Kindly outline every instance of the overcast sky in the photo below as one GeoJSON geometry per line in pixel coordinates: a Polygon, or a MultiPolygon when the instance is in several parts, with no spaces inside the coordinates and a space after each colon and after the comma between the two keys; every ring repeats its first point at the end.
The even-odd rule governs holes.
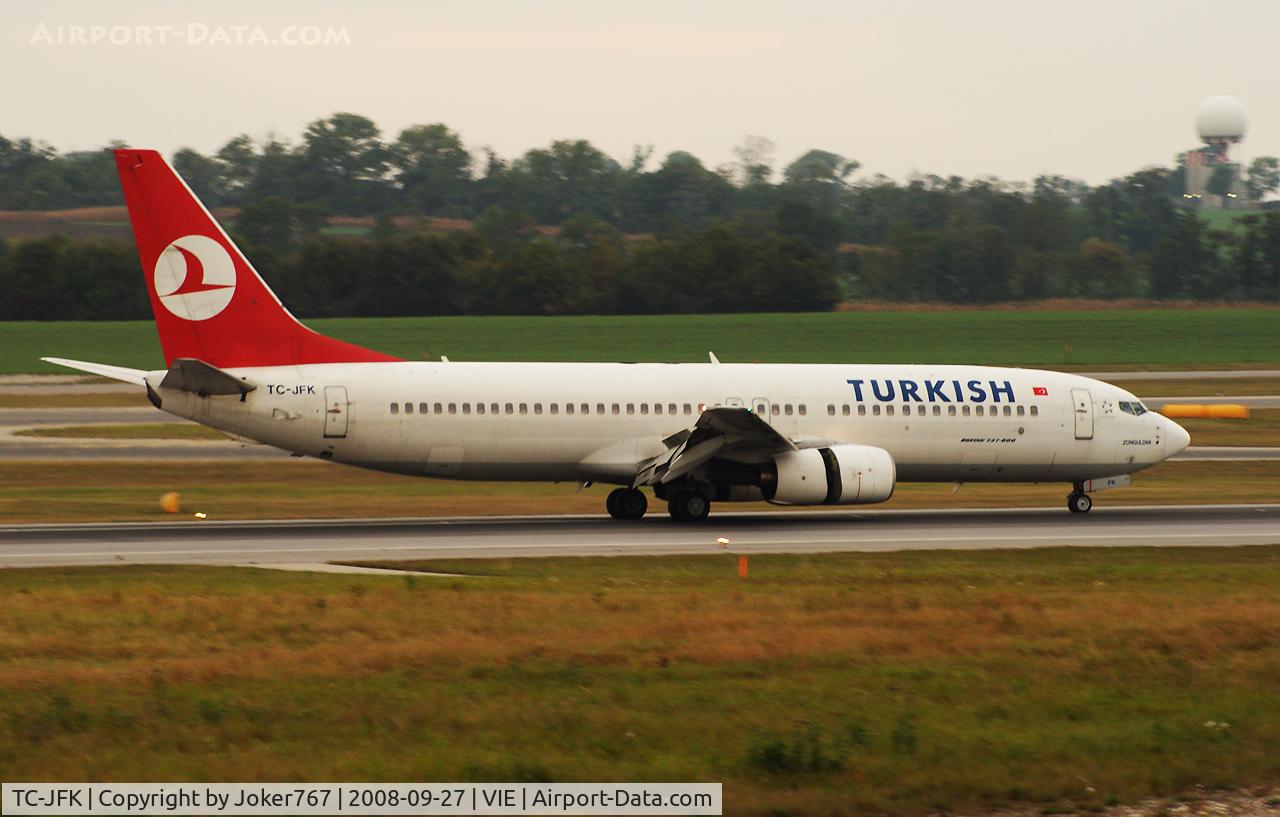
{"type": "Polygon", "coordinates": [[[474,149],[487,144],[508,158],[559,138],[585,138],[623,162],[636,144],[654,145],[656,156],[687,149],[712,167],[732,160],[732,148],[751,133],[773,140],[779,169],[809,147],[856,158],[867,172],[902,178],[913,171],[1026,180],[1042,173],[1059,173],[1097,183],[1151,164],[1170,164],[1175,153],[1197,143],[1192,122],[1200,100],[1215,93],[1239,97],[1248,109],[1249,131],[1238,155],[1280,154],[1280,121],[1274,60],[1280,5],[1276,0],[1128,0],[913,2],[698,0],[627,2],[576,0],[433,2],[134,2],[123,4],[45,1],[0,6],[1,135],[37,137],[62,150],[96,148],[113,139],[169,152],[186,145],[208,153],[239,132],[297,140],[306,122],[341,110],[369,115],[390,139],[408,124],[445,122],[474,149]],[[219,26],[233,39],[232,26],[257,26],[269,40],[301,36],[300,26],[344,29],[350,44],[295,46],[213,42],[219,26]],[[71,36],[69,26],[167,27],[167,44],[138,45],[136,32],[115,31],[127,44],[57,44],[71,36]]]}

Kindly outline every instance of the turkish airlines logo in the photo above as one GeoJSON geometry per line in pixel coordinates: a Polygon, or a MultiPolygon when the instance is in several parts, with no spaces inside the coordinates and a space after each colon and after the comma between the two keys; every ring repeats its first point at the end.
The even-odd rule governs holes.
{"type": "Polygon", "coordinates": [[[226,308],[235,294],[236,274],[233,260],[223,245],[209,237],[200,235],[187,235],[173,241],[166,247],[157,260],[153,277],[155,289],[161,303],[174,315],[185,320],[200,321],[214,317],[226,308]]]}

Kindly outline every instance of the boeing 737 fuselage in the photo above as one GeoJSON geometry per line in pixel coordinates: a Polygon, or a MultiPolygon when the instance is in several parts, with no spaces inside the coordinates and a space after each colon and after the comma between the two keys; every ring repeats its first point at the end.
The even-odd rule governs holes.
{"type": "Polygon", "coordinates": [[[1190,443],[1187,432],[1121,388],[1076,374],[1027,369],[940,365],[631,364],[407,362],[310,332],[289,314],[218,224],[158,153],[124,149],[116,157],[168,368],[149,372],[50,357],[53,362],[139,384],[158,408],[229,433],[311,457],[401,474],[455,479],[556,481],[615,484],[605,506],[615,518],[638,518],[647,511],[647,486],[678,520],[705,519],[713,501],[765,501],[793,505],[854,505],[886,501],[898,482],[1070,482],[1068,506],[1075,513],[1091,509],[1089,490],[1128,483],[1128,475],[1179,453],[1190,443]]]}

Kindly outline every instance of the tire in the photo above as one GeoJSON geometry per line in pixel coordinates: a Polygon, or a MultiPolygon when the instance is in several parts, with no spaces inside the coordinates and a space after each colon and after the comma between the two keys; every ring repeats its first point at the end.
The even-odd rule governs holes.
{"type": "Polygon", "coordinates": [[[622,488],[617,488],[610,492],[606,500],[606,509],[610,516],[615,519],[623,519],[622,513],[619,500],[621,495],[626,493],[628,489],[622,488]]]}
{"type": "Polygon", "coordinates": [[[668,512],[672,519],[679,521],[685,521],[686,518],[683,513],[682,507],[679,501],[679,494],[669,499],[667,503],[668,512]]]}
{"type": "Polygon", "coordinates": [[[1068,509],[1073,513],[1081,514],[1087,513],[1091,510],[1093,503],[1091,498],[1088,494],[1080,493],[1073,493],[1068,496],[1067,503],[1068,509]]]}
{"type": "Polygon", "coordinates": [[[678,520],[695,522],[704,520],[708,517],[711,503],[705,495],[697,491],[681,491],[669,502],[669,510],[672,516],[678,520]]]}
{"type": "Polygon", "coordinates": [[[634,520],[642,518],[647,511],[648,503],[647,498],[644,493],[637,489],[618,489],[620,492],[615,503],[618,513],[616,518],[634,520]]]}

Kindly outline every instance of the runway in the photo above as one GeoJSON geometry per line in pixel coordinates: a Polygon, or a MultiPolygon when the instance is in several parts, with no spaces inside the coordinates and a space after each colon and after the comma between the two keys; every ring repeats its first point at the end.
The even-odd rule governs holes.
{"type": "Polygon", "coordinates": [[[264,521],[139,524],[0,526],[0,567],[16,567],[174,563],[214,565],[290,565],[344,561],[555,556],[626,556],[630,555],[924,550],[1090,546],[1223,546],[1280,544],[1280,503],[1268,505],[1099,507],[1087,515],[1070,515],[1065,508],[925,511],[836,511],[761,513],[717,513],[703,525],[678,524],[658,513],[638,522],[619,523],[602,516],[517,517],[446,519],[264,521]]]}

